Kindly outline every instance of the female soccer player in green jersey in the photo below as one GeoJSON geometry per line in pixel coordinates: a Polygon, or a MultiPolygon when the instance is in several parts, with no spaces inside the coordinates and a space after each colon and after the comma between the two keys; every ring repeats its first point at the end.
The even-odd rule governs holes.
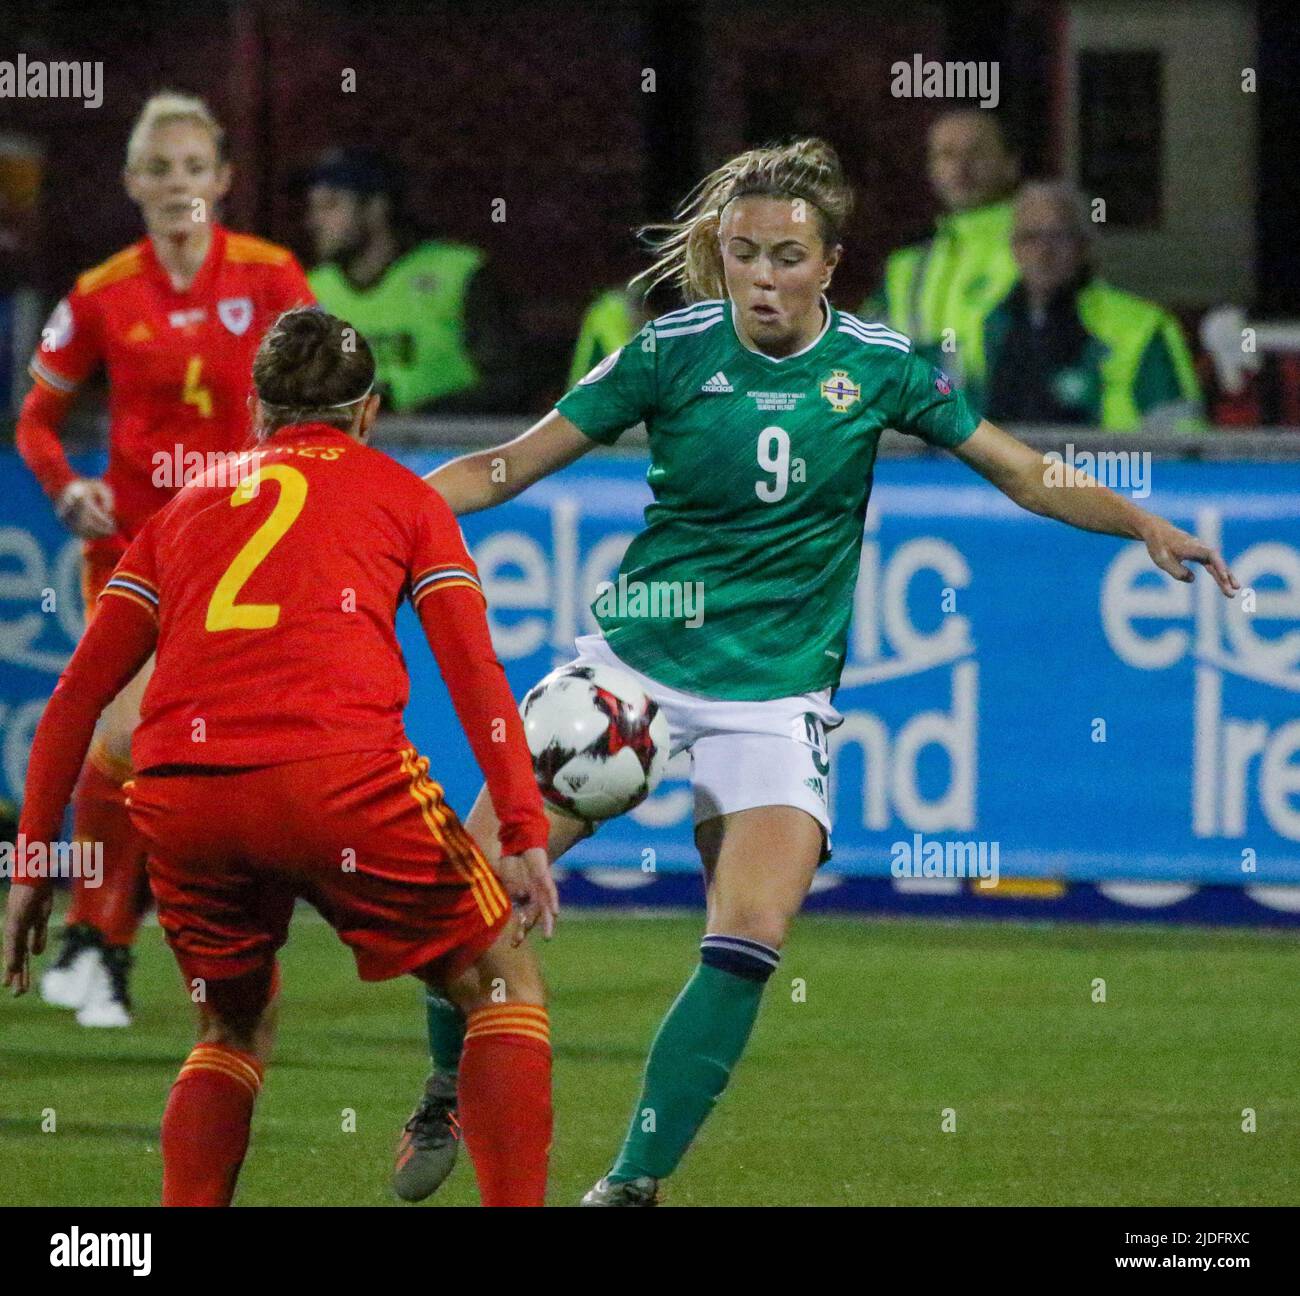
{"type": "MultiPolygon", "coordinates": [[[[833,309],[825,296],[842,253],[840,235],[853,199],[833,150],[814,139],[743,153],[707,177],[687,200],[675,224],[658,227],[660,257],[647,276],[677,281],[690,305],[648,323],[632,341],[597,366],[532,429],[508,444],[453,460],[427,478],[459,515],[497,505],[642,421],[648,430],[654,500],[620,567],[620,583],[674,582],[703,593],[703,614],[672,620],[629,616],[605,599],[592,607],[602,633],[577,640],[578,658],[624,668],[657,701],[671,724],[673,750],[691,751],[695,833],[707,887],[707,918],[699,965],[665,1017],[652,1046],[628,1134],[612,1169],[583,1199],[589,1205],[652,1205],[728,1081],[750,1035],[765,984],[828,845],[826,731],[841,720],[830,700],[842,668],[874,459],[881,431],[889,426],[950,450],[1022,507],[1080,528],[1144,541],[1155,565],[1181,582],[1193,579],[1185,561],[1204,564],[1229,598],[1238,586],[1219,555],[1194,537],[1088,480],[1048,486],[1041,455],[974,414],[943,373],[915,356],[906,336],[833,309]]],[[[437,1072],[405,1138],[408,1195],[423,1195],[413,1177],[445,1175],[447,1141],[436,1138],[453,1101],[458,1019],[435,1001],[429,1011],[437,1072]]],[[[499,855],[490,802],[481,794],[466,824],[490,857],[499,855]]],[[[548,852],[554,861],[590,829],[555,813],[548,852]]]]}

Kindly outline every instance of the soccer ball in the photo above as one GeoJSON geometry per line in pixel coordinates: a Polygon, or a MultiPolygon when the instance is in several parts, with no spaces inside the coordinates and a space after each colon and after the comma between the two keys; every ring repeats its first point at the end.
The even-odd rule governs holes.
{"type": "Polygon", "coordinates": [[[559,808],[592,822],[613,818],[640,804],[659,782],[669,755],[669,727],[657,704],[626,673],[602,664],[579,664],[559,668],[541,680],[523,699],[521,713],[539,787],[545,799],[559,808]]]}

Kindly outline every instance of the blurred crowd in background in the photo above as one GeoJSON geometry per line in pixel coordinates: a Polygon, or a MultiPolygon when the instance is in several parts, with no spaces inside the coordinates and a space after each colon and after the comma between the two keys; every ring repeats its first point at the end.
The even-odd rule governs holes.
{"type": "MultiPolygon", "coordinates": [[[[812,132],[831,140],[857,184],[859,210],[831,296],[834,306],[900,329],[966,388],[974,405],[996,423],[1080,425],[1116,433],[1300,422],[1300,366],[1292,356],[1254,370],[1226,392],[1197,331],[1206,305],[1147,290],[1104,272],[1109,221],[1104,186],[1081,187],[1063,173],[1060,89],[1053,80],[1065,4],[1006,3],[977,8],[928,3],[903,18],[877,6],[767,6],[671,5],[504,7],[495,21],[460,5],[387,6],[368,14],[333,4],[231,4],[195,10],[148,4],[76,34],[61,3],[27,23],[27,43],[73,57],[105,57],[106,106],[0,103],[0,382],[11,409],[25,388],[23,347],[76,275],[139,235],[118,181],[129,120],[148,94],[165,86],[204,95],[226,125],[237,179],[224,220],[294,247],[323,306],[361,328],[375,349],[388,410],[412,414],[537,413],[656,314],[680,303],[663,287],[648,301],[626,283],[642,267],[634,231],[642,221],[667,218],[697,177],[736,147],[812,132]],[[910,50],[994,56],[1001,72],[1000,107],[891,96],[887,67],[910,50]],[[757,56],[765,10],[769,40],[784,47],[778,70],[757,56]],[[706,102],[729,88],[736,110],[722,123],[706,102]],[[304,15],[316,22],[308,49],[300,42],[304,15]]],[[[1261,46],[1274,15],[1225,3],[1258,25],[1261,46]]],[[[1213,204],[1218,180],[1207,161],[1204,202],[1213,204]]]]}

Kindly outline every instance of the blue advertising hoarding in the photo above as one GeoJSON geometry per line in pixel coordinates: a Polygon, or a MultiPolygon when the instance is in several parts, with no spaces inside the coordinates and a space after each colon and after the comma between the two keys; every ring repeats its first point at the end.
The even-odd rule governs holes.
{"type": "MultiPolygon", "coordinates": [[[[1246,589],[1230,603],[1203,574],[1189,587],[1154,570],[1141,545],[1078,532],[1023,512],[953,459],[881,461],[868,517],[843,683],[834,700],[845,721],[831,736],[834,854],[821,885],[867,895],[890,883],[900,844],[958,840],[996,847],[1001,878],[1026,879],[1026,896],[1069,885],[1116,890],[1137,881],[1174,904],[1200,887],[1229,887],[1291,907],[1289,888],[1300,879],[1300,464],[1151,464],[1149,506],[1222,549],[1246,589]]],[[[573,637],[595,629],[587,608],[600,581],[610,579],[649,499],[643,455],[590,457],[502,508],[462,519],[488,595],[494,640],[517,695],[572,654],[573,637]]],[[[19,800],[27,747],[41,707],[79,632],[78,550],[12,453],[0,459],[0,792],[19,800]]],[[[644,870],[650,857],[656,882],[694,869],[688,756],[682,755],[654,795],[632,814],[606,825],[566,861],[572,868],[644,870]]],[[[398,624],[413,682],[407,727],[456,807],[467,809],[480,781],[414,616],[404,608],[398,624]]],[[[415,453],[398,456],[418,473],[436,465],[439,456],[415,453]]],[[[943,894],[945,878],[917,893],[943,894]]]]}

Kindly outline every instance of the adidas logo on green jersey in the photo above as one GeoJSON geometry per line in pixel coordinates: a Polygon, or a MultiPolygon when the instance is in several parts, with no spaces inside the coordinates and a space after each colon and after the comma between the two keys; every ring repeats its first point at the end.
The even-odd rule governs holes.
{"type": "Polygon", "coordinates": [[[735,390],[723,371],[720,370],[703,384],[700,390],[705,393],[730,393],[735,390]]]}

